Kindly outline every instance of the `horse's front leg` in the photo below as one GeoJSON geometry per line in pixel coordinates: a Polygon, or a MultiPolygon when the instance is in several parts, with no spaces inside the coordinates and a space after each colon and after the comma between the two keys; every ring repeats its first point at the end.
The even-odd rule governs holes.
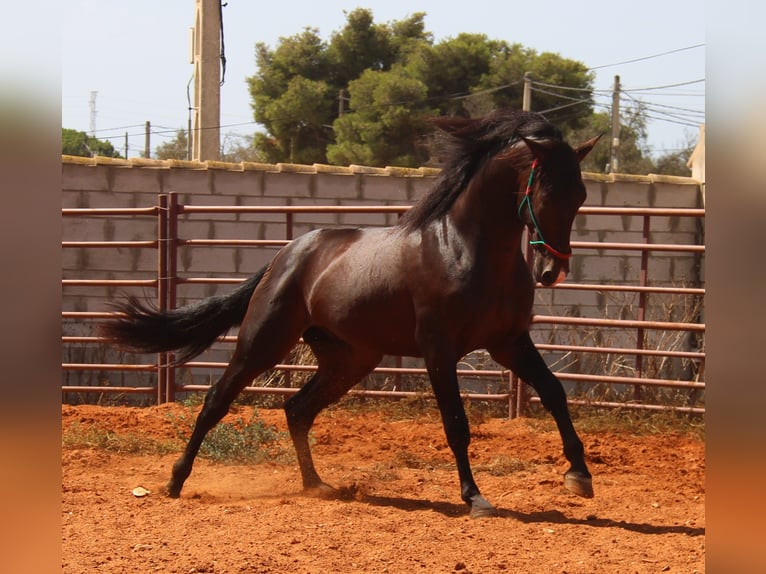
{"type": "Polygon", "coordinates": [[[468,448],[470,441],[470,431],[468,421],[459,391],[455,362],[447,361],[439,361],[426,357],[426,364],[441,416],[448,444],[455,458],[461,487],[461,497],[471,508],[471,517],[477,518],[497,515],[497,511],[481,494],[472,474],[468,454],[468,448]]]}
{"type": "Polygon", "coordinates": [[[526,383],[536,390],[544,407],[551,413],[555,420],[562,439],[564,453],[571,466],[564,476],[564,486],[575,494],[588,498],[593,498],[592,479],[585,462],[583,445],[572,423],[566,400],[566,394],[560,381],[550,370],[535,347],[527,331],[513,342],[495,346],[488,350],[494,360],[513,371],[526,383]]]}

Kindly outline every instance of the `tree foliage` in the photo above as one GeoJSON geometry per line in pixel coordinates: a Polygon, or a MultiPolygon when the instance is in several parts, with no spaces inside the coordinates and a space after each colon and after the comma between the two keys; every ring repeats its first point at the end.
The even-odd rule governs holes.
{"type": "Polygon", "coordinates": [[[189,140],[187,130],[180,129],[182,130],[177,130],[175,138],[157,146],[155,150],[155,157],[162,160],[171,159],[185,160],[188,158],[189,140]]]}
{"type": "Polygon", "coordinates": [[[376,71],[369,69],[349,85],[349,102],[352,112],[340,116],[334,123],[336,142],[328,147],[328,160],[336,164],[393,165],[415,167],[425,162],[428,157],[421,140],[427,129],[425,118],[435,113],[427,105],[427,86],[398,65],[390,71],[376,71]]]}
{"type": "Polygon", "coordinates": [[[332,74],[327,44],[320,38],[317,29],[305,28],[302,33],[288,38],[282,38],[277,48],[272,50],[262,43],[256,44],[256,61],[259,72],[247,80],[253,101],[255,120],[265,127],[268,135],[262,134],[256,137],[255,145],[261,150],[265,159],[272,162],[285,161],[308,163],[321,162],[325,159],[325,147],[333,139],[329,126],[333,116],[333,87],[326,81],[332,74]]]}
{"type": "Polygon", "coordinates": [[[114,149],[112,142],[99,140],[97,138],[89,136],[86,132],[70,129],[62,128],[62,154],[83,157],[101,156],[118,158],[123,157],[114,149]]]}
{"type": "MultiPolygon", "coordinates": [[[[584,64],[549,52],[539,53],[518,43],[490,39],[484,34],[463,33],[436,43],[425,27],[425,13],[419,12],[404,19],[377,24],[370,9],[358,8],[346,13],[345,26],[331,34],[329,41],[322,40],[317,29],[308,27],[294,36],[281,38],[274,49],[262,43],[256,45],[257,73],[248,79],[255,120],[266,129],[253,137],[253,150],[262,161],[279,162],[417,166],[430,160],[425,144],[431,131],[426,118],[437,115],[477,117],[499,107],[522,108],[525,73],[533,80],[532,108],[560,127],[572,142],[584,141],[599,132],[611,132],[608,113],[593,113],[593,75],[584,64]]],[[[655,167],[646,148],[645,116],[640,106],[623,113],[619,170],[646,174],[655,167]]],[[[605,138],[583,166],[588,171],[604,172],[609,161],[609,138],[605,138]]],[[[669,158],[663,165],[670,170],[677,169],[680,160],[669,158]]]]}

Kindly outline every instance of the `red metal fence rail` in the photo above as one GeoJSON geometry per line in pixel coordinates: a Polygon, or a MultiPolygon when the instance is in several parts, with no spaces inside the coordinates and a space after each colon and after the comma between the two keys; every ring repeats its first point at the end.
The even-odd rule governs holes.
{"type": "MultiPolygon", "coordinates": [[[[157,206],[149,208],[95,209],[63,209],[63,217],[155,217],[157,222],[157,240],[146,241],[63,241],[62,248],[101,249],[127,248],[155,250],[157,257],[156,279],[63,279],[63,288],[76,286],[141,287],[154,291],[158,309],[175,309],[178,287],[183,284],[235,284],[243,279],[219,277],[179,277],[177,270],[179,248],[228,246],[232,247],[277,248],[286,244],[294,237],[294,214],[403,213],[408,206],[194,206],[181,204],[176,193],[160,194],[157,206]],[[206,215],[222,213],[241,214],[284,214],[285,231],[283,240],[181,238],[177,235],[180,217],[196,214],[206,215]]],[[[635,359],[635,377],[556,372],[560,380],[588,384],[631,385],[635,388],[634,401],[618,402],[570,399],[571,404],[659,410],[666,409],[692,413],[704,413],[704,406],[670,406],[642,401],[641,389],[655,387],[705,391],[705,384],[698,375],[694,381],[644,377],[644,357],[662,357],[686,359],[704,366],[705,352],[645,348],[645,333],[650,330],[679,331],[704,334],[705,326],[698,322],[653,321],[646,319],[647,296],[654,293],[699,297],[705,296],[702,287],[651,286],[646,275],[652,252],[678,252],[704,255],[704,245],[690,245],[649,243],[651,217],[704,218],[704,209],[583,207],[579,212],[588,215],[630,215],[643,217],[643,239],[642,243],[572,242],[573,249],[592,250],[637,251],[641,253],[641,268],[638,285],[563,283],[555,289],[607,292],[624,292],[638,294],[638,314],[636,319],[612,319],[537,315],[533,322],[541,324],[626,330],[635,330],[636,342],[634,348],[538,343],[540,350],[567,353],[584,353],[632,355],[635,359]]],[[[153,363],[62,363],[64,371],[130,371],[156,373],[156,386],[62,385],[63,393],[131,393],[155,395],[158,403],[174,400],[176,393],[207,390],[208,385],[176,383],[176,368],[169,365],[171,355],[161,353],[153,363]]],[[[510,417],[522,414],[530,403],[539,399],[528,396],[525,386],[509,371],[502,369],[461,369],[457,370],[460,376],[507,381],[506,391],[498,393],[466,393],[467,398],[507,402],[510,417]]],[[[66,321],[95,323],[110,316],[110,311],[95,312],[63,311],[62,318],[66,321]]],[[[397,377],[427,375],[424,368],[402,368],[399,361],[396,367],[379,367],[375,373],[397,377]]],[[[399,398],[423,394],[418,392],[371,390],[355,390],[351,393],[369,396],[399,398]]],[[[64,345],[98,345],[103,343],[97,336],[65,336],[61,339],[64,345]]],[[[299,389],[252,386],[245,391],[280,395],[294,393],[299,389]]],[[[275,369],[289,374],[296,371],[309,372],[315,369],[314,365],[280,364],[275,369]]],[[[186,364],[187,368],[223,369],[225,362],[193,361],[186,364]]],[[[224,341],[232,341],[234,337],[225,337],[224,341]]]]}

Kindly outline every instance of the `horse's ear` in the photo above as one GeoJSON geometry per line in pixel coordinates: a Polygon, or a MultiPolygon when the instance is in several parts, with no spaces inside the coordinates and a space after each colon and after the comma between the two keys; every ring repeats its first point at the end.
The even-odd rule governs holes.
{"type": "Polygon", "coordinates": [[[574,149],[579,161],[582,162],[585,157],[592,151],[596,144],[603,135],[603,131],[602,133],[579,145],[574,149]]]}
{"type": "Polygon", "coordinates": [[[542,162],[551,154],[551,140],[536,140],[523,137],[523,140],[529,148],[534,158],[541,162],[542,162]]]}

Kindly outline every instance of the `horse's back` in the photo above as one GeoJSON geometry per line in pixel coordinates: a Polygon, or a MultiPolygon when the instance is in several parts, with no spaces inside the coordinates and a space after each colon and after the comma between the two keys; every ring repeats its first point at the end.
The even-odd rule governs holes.
{"type": "Polygon", "coordinates": [[[325,329],[348,343],[378,349],[385,354],[413,354],[417,352],[414,342],[415,317],[402,262],[402,235],[394,228],[347,229],[317,230],[301,237],[293,248],[302,254],[301,271],[299,275],[300,287],[311,325],[325,329]]]}

